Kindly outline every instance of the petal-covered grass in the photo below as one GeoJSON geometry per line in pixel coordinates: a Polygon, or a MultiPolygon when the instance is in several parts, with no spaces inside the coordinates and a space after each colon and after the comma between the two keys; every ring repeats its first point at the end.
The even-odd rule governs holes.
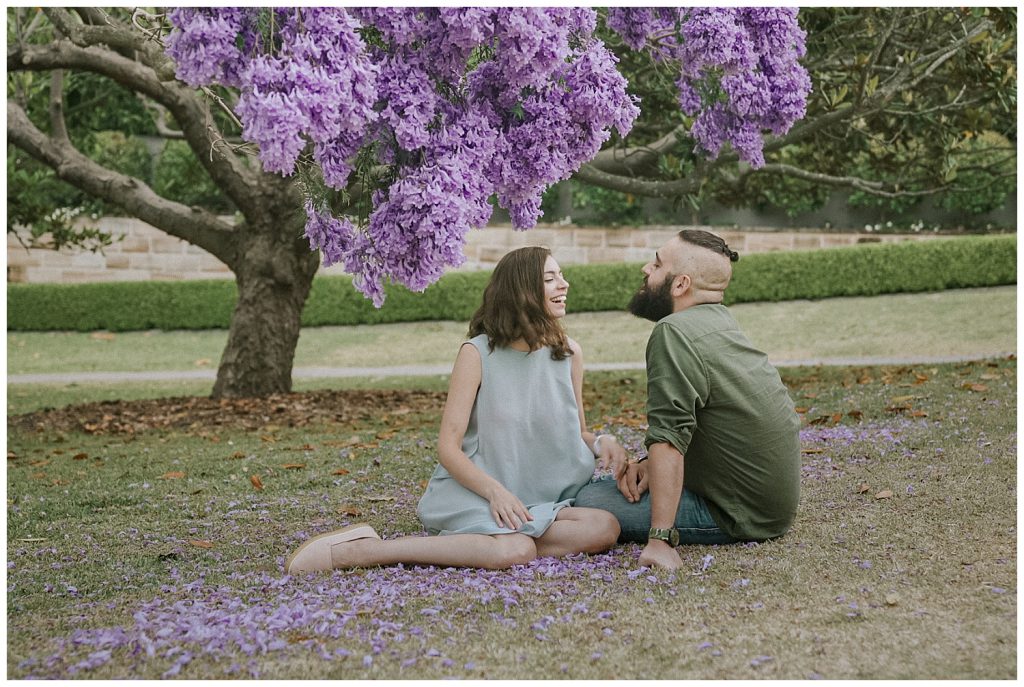
{"type": "MultiPolygon", "coordinates": [[[[755,544],[681,549],[687,566],[675,575],[638,566],[636,545],[619,546],[606,554],[537,561],[505,571],[399,567],[291,577],[283,573],[284,556],[306,537],[356,521],[369,521],[384,536],[423,535],[414,508],[434,464],[433,446],[440,410],[398,420],[382,408],[379,419],[296,428],[267,423],[259,432],[200,425],[187,430],[97,435],[11,425],[8,440],[8,676],[12,678],[432,678],[705,679],[1012,678],[1016,676],[1016,361],[997,360],[969,364],[898,368],[801,368],[783,372],[804,421],[801,513],[792,531],[780,540],[755,544]]],[[[637,373],[589,374],[588,417],[638,451],[643,433],[643,378],[637,373]]]]}

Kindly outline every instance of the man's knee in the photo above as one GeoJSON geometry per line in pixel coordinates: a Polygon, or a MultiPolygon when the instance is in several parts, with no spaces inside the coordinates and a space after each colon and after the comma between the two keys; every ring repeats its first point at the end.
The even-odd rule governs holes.
{"type": "Polygon", "coordinates": [[[576,507],[608,510],[615,501],[616,496],[620,497],[615,480],[597,480],[584,486],[577,495],[574,503],[576,507]]]}

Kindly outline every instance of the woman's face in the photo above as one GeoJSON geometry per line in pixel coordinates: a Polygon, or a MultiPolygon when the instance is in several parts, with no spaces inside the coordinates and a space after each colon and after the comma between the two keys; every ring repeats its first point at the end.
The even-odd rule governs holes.
{"type": "Polygon", "coordinates": [[[558,320],[566,315],[566,296],[569,284],[564,278],[558,264],[550,254],[546,259],[543,277],[545,303],[549,313],[558,320]]]}

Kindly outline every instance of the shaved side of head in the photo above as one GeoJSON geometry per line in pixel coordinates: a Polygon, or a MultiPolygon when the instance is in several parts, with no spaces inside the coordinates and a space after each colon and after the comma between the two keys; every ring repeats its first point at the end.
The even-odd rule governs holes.
{"type": "Polygon", "coordinates": [[[672,246],[671,255],[674,273],[689,275],[694,295],[700,302],[711,303],[721,303],[732,275],[732,262],[738,259],[738,255],[729,249],[725,242],[718,236],[702,230],[685,230],[680,232],[672,246]]]}

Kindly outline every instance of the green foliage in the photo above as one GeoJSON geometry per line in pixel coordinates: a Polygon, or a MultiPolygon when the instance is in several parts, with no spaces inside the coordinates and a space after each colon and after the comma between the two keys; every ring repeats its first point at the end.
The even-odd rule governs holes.
{"type": "Polygon", "coordinates": [[[13,234],[25,247],[38,247],[43,246],[55,248],[72,245],[94,252],[111,243],[111,237],[97,229],[85,227],[76,227],[71,221],[83,211],[74,189],[58,180],[51,170],[9,145],[7,151],[6,169],[7,173],[7,232],[13,234]]]}
{"type": "MultiPolygon", "coordinates": [[[[1003,206],[1007,195],[1015,189],[1013,148],[1016,140],[1016,9],[1010,8],[803,7],[798,18],[807,35],[806,65],[814,85],[807,104],[807,117],[793,129],[807,128],[807,133],[793,143],[767,152],[768,164],[780,163],[829,177],[855,177],[884,184],[889,196],[854,190],[849,199],[850,208],[872,208],[882,221],[913,210],[924,197],[935,197],[940,207],[965,214],[955,222],[971,225],[972,217],[1003,206]],[[903,70],[929,56],[943,55],[969,17],[990,19],[995,25],[943,59],[931,75],[897,91],[882,108],[869,108],[837,125],[817,126],[822,119],[833,119],[856,107],[903,70]]],[[[780,209],[791,217],[823,207],[833,189],[850,187],[800,179],[786,173],[762,172],[735,177],[733,168],[713,169],[690,204],[700,207],[712,200],[727,207],[755,207],[762,210],[780,209]]],[[[630,91],[641,98],[642,112],[628,139],[634,147],[657,140],[687,119],[679,113],[674,74],[642,54],[626,49],[615,35],[605,36],[630,84],[630,91]]],[[[668,181],[692,174],[686,163],[692,159],[693,142],[684,134],[679,144],[654,167],[637,171],[638,176],[668,181]]],[[[628,216],[632,209],[621,194],[604,196],[601,211],[607,222],[644,222],[628,216]]]]}
{"type": "Polygon", "coordinates": [[[971,237],[890,244],[874,244],[816,251],[756,254],[744,257],[735,266],[733,279],[726,293],[726,303],[776,301],[930,291],[958,288],[1016,284],[1016,235],[1010,236],[971,237]]]}
{"type": "Polygon", "coordinates": [[[198,206],[217,212],[227,213],[235,211],[233,205],[221,192],[203,168],[185,141],[169,140],[165,145],[156,162],[153,174],[153,188],[156,193],[166,198],[191,206],[198,206]]]}
{"type": "MultiPolygon", "coordinates": [[[[1016,284],[1016,235],[942,239],[797,252],[752,254],[737,262],[725,302],[732,303],[857,296],[1016,284]]],[[[8,329],[14,331],[51,330],[90,330],[201,329],[227,327],[237,296],[235,284],[228,280],[168,282],[131,282],[67,285],[35,284],[8,284],[8,329]]],[[[378,310],[352,288],[349,276],[316,277],[302,319],[303,326],[345,325],[438,320],[468,320],[478,306],[489,272],[452,272],[420,294],[391,285],[386,306],[378,310]]],[[[573,289],[573,312],[623,310],[641,281],[639,264],[565,265],[564,272],[573,289]]]]}
{"type": "Polygon", "coordinates": [[[172,282],[120,282],[77,284],[8,284],[8,327],[13,330],[67,330],[86,331],[97,330],[124,331],[154,329],[194,329],[223,328],[227,326],[237,298],[237,288],[232,280],[207,280],[172,282]]]}
{"type": "MultiPolygon", "coordinates": [[[[108,213],[115,208],[59,180],[53,171],[12,146],[8,146],[7,169],[8,192],[7,197],[7,232],[15,234],[24,245],[35,247],[56,248],[75,246],[95,252],[110,244],[112,237],[94,228],[78,226],[73,221],[79,214],[96,215],[108,213]]],[[[103,166],[147,182],[150,178],[151,156],[142,140],[118,131],[97,131],[86,136],[80,145],[84,153],[103,166]]]]}
{"type": "Polygon", "coordinates": [[[88,137],[84,152],[93,160],[105,167],[115,170],[123,174],[145,181],[150,180],[151,157],[145,144],[139,138],[127,136],[119,131],[108,131],[97,131],[88,137]]]}
{"type": "MultiPolygon", "coordinates": [[[[127,136],[120,131],[103,130],[94,132],[87,135],[81,149],[90,159],[107,168],[150,184],[151,179],[152,157],[142,140],[133,136],[127,136]]],[[[83,211],[92,214],[118,214],[119,208],[81,192],[83,211]]]]}
{"type": "Polygon", "coordinates": [[[571,180],[573,208],[585,212],[590,220],[599,224],[614,226],[644,224],[644,219],[640,199],[631,194],[584,184],[571,180]]]}
{"type": "Polygon", "coordinates": [[[943,208],[975,214],[983,214],[1003,206],[1008,196],[1016,190],[1016,166],[1015,145],[1004,136],[992,131],[984,131],[977,136],[967,137],[950,158],[950,174],[956,174],[958,182],[971,190],[944,194],[940,202],[943,208]]]}

